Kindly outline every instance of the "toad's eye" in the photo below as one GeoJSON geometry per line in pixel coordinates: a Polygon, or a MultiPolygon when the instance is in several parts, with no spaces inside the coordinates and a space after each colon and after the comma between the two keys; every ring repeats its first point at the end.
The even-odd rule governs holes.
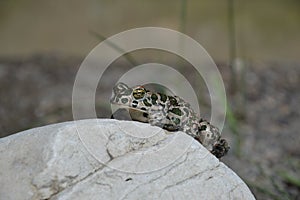
{"type": "Polygon", "coordinates": [[[138,100],[138,99],[142,99],[145,95],[146,91],[144,88],[140,87],[133,90],[133,97],[138,100]]]}

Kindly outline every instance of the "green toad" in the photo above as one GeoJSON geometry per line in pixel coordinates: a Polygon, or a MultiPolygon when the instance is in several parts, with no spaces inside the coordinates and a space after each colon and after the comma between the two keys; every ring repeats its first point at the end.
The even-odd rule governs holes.
{"type": "Polygon", "coordinates": [[[213,154],[218,158],[222,157],[228,152],[229,148],[227,141],[221,138],[221,135],[217,127],[213,126],[207,121],[203,119],[191,108],[190,104],[186,102],[178,96],[169,96],[161,93],[149,91],[142,86],[136,86],[132,88],[123,83],[118,83],[113,89],[113,94],[111,100],[111,104],[116,105],[119,109],[113,114],[112,118],[121,119],[120,115],[117,114],[123,110],[129,111],[130,117],[132,120],[149,123],[152,125],[161,127],[169,131],[182,131],[196,139],[213,154]]]}

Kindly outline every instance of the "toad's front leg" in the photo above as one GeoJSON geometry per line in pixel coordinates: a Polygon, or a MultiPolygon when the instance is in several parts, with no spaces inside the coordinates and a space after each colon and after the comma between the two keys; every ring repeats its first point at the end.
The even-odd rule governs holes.
{"type": "Polygon", "coordinates": [[[177,126],[169,119],[168,114],[168,110],[162,105],[155,105],[151,107],[148,112],[149,122],[151,125],[160,127],[166,130],[171,131],[176,131],[180,130],[180,127],[177,126]]]}

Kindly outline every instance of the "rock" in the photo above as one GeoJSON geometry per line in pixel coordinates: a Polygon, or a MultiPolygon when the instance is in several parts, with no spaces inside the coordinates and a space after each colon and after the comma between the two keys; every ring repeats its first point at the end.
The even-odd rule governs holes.
{"type": "Polygon", "coordinates": [[[189,136],[181,132],[170,133],[157,127],[137,122],[97,119],[90,119],[63,123],[32,129],[4,138],[0,139],[0,199],[10,200],[39,199],[55,199],[59,200],[76,199],[255,199],[245,183],[231,170],[207,151],[204,147],[189,136]]]}

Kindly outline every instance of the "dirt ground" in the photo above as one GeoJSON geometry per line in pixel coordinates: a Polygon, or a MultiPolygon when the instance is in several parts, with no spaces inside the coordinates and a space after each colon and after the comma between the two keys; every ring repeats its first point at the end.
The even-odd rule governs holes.
{"type": "MultiPolygon", "coordinates": [[[[230,153],[221,160],[234,170],[247,184],[258,199],[300,199],[300,139],[299,135],[300,125],[299,121],[300,109],[299,105],[300,99],[299,87],[300,83],[300,64],[284,63],[273,63],[251,64],[247,66],[242,78],[238,78],[239,92],[234,92],[230,84],[232,77],[228,66],[221,64],[217,64],[224,80],[227,92],[227,100],[231,109],[223,131],[223,137],[228,139],[231,146],[230,153]]],[[[31,128],[54,123],[73,120],[72,111],[72,90],[76,74],[83,59],[71,57],[62,57],[57,55],[45,56],[40,55],[24,59],[12,59],[4,58],[0,59],[0,137],[4,137],[17,132],[31,128]]],[[[114,68],[107,71],[105,76],[100,80],[101,84],[97,89],[96,106],[98,117],[109,119],[111,112],[108,102],[114,84],[122,74],[131,67],[116,63],[114,68]]],[[[188,76],[193,77],[193,71],[186,67],[184,73],[188,76]]]]}

